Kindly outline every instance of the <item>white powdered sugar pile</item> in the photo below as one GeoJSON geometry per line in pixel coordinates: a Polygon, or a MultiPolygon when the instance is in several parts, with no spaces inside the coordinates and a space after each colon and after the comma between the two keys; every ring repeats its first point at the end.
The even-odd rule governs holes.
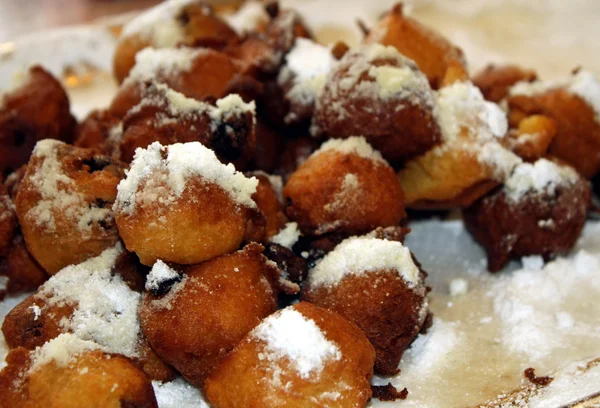
{"type": "Polygon", "coordinates": [[[84,194],[78,191],[75,181],[65,173],[62,165],[58,159],[57,150],[65,146],[63,142],[51,139],[38,141],[31,156],[41,160],[41,164],[31,176],[30,180],[33,186],[41,196],[34,207],[29,210],[25,216],[49,231],[54,231],[56,227],[55,214],[60,214],[78,226],[79,230],[83,233],[89,233],[96,222],[110,220],[113,216],[110,209],[95,207],[86,202],[84,194]]]}
{"type": "Polygon", "coordinates": [[[363,136],[353,136],[346,139],[330,139],[321,145],[319,149],[312,153],[311,158],[325,152],[335,151],[344,154],[354,154],[372,161],[375,163],[382,163],[387,164],[387,163],[380,153],[369,144],[363,136]]]}
{"type": "Polygon", "coordinates": [[[441,130],[443,142],[441,146],[435,147],[434,151],[441,153],[449,149],[464,149],[475,154],[479,161],[491,167],[495,177],[501,180],[508,176],[517,165],[523,161],[518,156],[503,147],[499,142],[506,134],[508,130],[508,123],[506,115],[498,105],[485,100],[479,89],[469,82],[458,82],[437,91],[437,119],[441,130]]]}
{"type": "MultiPolygon", "coordinates": [[[[307,379],[314,375],[318,376],[327,362],[341,359],[341,353],[336,344],[328,340],[318,326],[311,320],[305,317],[291,306],[268,317],[251,332],[251,337],[265,342],[265,346],[262,359],[266,359],[274,364],[285,359],[302,378],[307,379]]],[[[274,379],[277,379],[277,369],[275,368],[274,379]]]]}
{"type": "Polygon", "coordinates": [[[114,205],[115,210],[130,214],[135,211],[137,205],[146,203],[167,206],[179,198],[187,187],[189,181],[200,178],[207,182],[215,184],[224,190],[238,205],[253,208],[257,207],[251,197],[256,191],[258,181],[255,177],[247,178],[241,172],[237,172],[232,164],[224,165],[217,158],[213,151],[207,148],[197,141],[183,144],[179,143],[163,147],[159,142],[154,142],[146,149],[137,148],[133,161],[125,179],[119,183],[117,198],[114,205]]]}
{"type": "Polygon", "coordinates": [[[245,1],[239,9],[235,13],[223,15],[223,18],[240,36],[257,30],[260,26],[265,25],[270,21],[270,17],[265,9],[265,5],[259,1],[253,1],[245,1]]]}
{"type": "Polygon", "coordinates": [[[301,234],[300,233],[297,222],[288,222],[281,231],[271,238],[271,242],[278,244],[291,249],[298,240],[301,234]]]}
{"type": "MultiPolygon", "coordinates": [[[[216,101],[216,107],[211,107],[208,111],[210,117],[217,122],[222,122],[233,116],[240,116],[246,113],[251,113],[254,115],[256,107],[254,100],[246,104],[238,94],[230,94],[216,101]]],[[[214,131],[214,124],[213,129],[214,131]]]]}
{"type": "Polygon", "coordinates": [[[153,48],[147,47],[136,54],[135,59],[136,63],[125,80],[125,84],[132,82],[151,80],[157,77],[175,77],[182,73],[188,72],[192,67],[194,60],[201,54],[206,53],[206,49],[185,47],[175,48],[153,48]]]}
{"type": "Polygon", "coordinates": [[[352,237],[341,242],[334,250],[330,252],[310,271],[309,282],[312,287],[335,285],[341,282],[344,277],[351,275],[358,275],[370,272],[387,272],[399,274],[409,286],[416,286],[421,284],[421,280],[419,270],[414,263],[410,251],[399,242],[366,237],[352,237]]]}
{"type": "Polygon", "coordinates": [[[150,272],[146,278],[145,289],[148,291],[158,290],[163,283],[174,280],[179,278],[179,273],[160,260],[158,260],[153,266],[150,272]]]}
{"type": "Polygon", "coordinates": [[[83,340],[75,335],[68,333],[64,333],[47,342],[43,346],[36,348],[33,352],[32,365],[29,371],[30,373],[36,371],[43,366],[50,363],[54,363],[60,367],[65,367],[80,355],[88,351],[99,350],[103,350],[103,347],[92,341],[83,340]]]}
{"type": "Polygon", "coordinates": [[[157,402],[159,408],[209,408],[208,404],[204,399],[199,389],[186,382],[183,378],[178,378],[170,382],[165,382],[153,381],[152,383],[157,402]]]}
{"type": "Polygon", "coordinates": [[[556,89],[562,88],[584,100],[594,111],[596,115],[596,121],[600,123],[600,82],[592,72],[581,70],[569,77],[547,81],[539,80],[532,82],[523,81],[516,84],[510,89],[509,94],[514,95],[534,96],[540,94],[556,89]]]}
{"type": "Polygon", "coordinates": [[[150,42],[150,44],[157,48],[174,47],[184,38],[185,34],[182,24],[177,17],[184,7],[193,3],[198,3],[198,0],[168,0],[144,12],[123,27],[122,38],[126,38],[134,35],[138,35],[144,40],[150,42]]]}
{"type": "Polygon", "coordinates": [[[502,343],[512,351],[518,354],[531,365],[538,364],[558,352],[564,353],[580,344],[597,342],[600,335],[598,328],[600,316],[590,311],[589,319],[596,320],[595,326],[574,317],[578,313],[578,299],[600,296],[600,260],[597,255],[581,250],[566,258],[559,258],[540,268],[539,264],[534,265],[529,261],[524,265],[528,266],[511,274],[500,276],[489,291],[488,295],[492,298],[494,312],[502,325],[502,343]]]}
{"type": "Polygon", "coordinates": [[[528,193],[541,194],[548,196],[553,196],[559,186],[568,186],[577,182],[581,178],[574,169],[566,165],[561,165],[544,158],[542,158],[533,163],[521,163],[516,167],[511,175],[505,182],[504,190],[509,199],[516,201],[528,193]]]}
{"type": "MultiPolygon", "coordinates": [[[[323,88],[328,74],[333,67],[336,61],[330,49],[311,40],[302,38],[297,38],[294,46],[286,56],[286,62],[279,74],[278,81],[279,85],[284,85],[291,81],[293,84],[286,94],[286,98],[294,104],[301,106],[308,106],[312,105],[323,88]]],[[[291,112],[288,119],[293,119],[295,115],[291,112]]]]}
{"type": "Polygon", "coordinates": [[[131,290],[118,274],[112,272],[117,257],[124,251],[119,243],[115,247],[106,250],[99,256],[88,260],[80,264],[66,267],[53,276],[41,286],[35,297],[43,299],[46,304],[59,306],[68,305],[74,307],[72,317],[59,321],[63,330],[71,332],[80,339],[92,341],[102,346],[107,352],[118,353],[130,357],[137,357],[140,329],[137,313],[141,295],[131,290]]]}

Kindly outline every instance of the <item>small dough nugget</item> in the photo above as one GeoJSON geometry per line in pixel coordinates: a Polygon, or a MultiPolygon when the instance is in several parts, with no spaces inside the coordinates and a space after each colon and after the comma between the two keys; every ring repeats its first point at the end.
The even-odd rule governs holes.
{"type": "Polygon", "coordinates": [[[158,408],[151,381],[143,372],[123,356],[104,353],[99,345],[90,341],[85,341],[69,334],[63,334],[35,351],[29,351],[23,348],[12,350],[7,357],[7,365],[0,373],[0,403],[1,407],[22,408],[48,407],[73,408],[158,408]]]}
{"type": "Polygon", "coordinates": [[[365,43],[380,43],[387,46],[393,46],[401,53],[414,61],[427,77],[433,88],[438,89],[457,80],[468,80],[468,75],[465,58],[461,49],[455,46],[437,32],[410,17],[403,14],[403,5],[399,3],[383,16],[378,23],[368,34],[364,40],[365,43]]]}
{"type": "Polygon", "coordinates": [[[112,141],[116,143],[121,160],[131,162],[137,148],[145,148],[153,142],[157,141],[164,145],[197,141],[214,151],[220,160],[225,163],[233,163],[238,169],[246,166],[253,156],[256,144],[255,125],[255,102],[246,103],[236,94],[228,95],[212,104],[191,99],[161,83],[152,83],[142,94],[141,102],[129,111],[123,120],[121,134],[112,141]]]}
{"type": "Polygon", "coordinates": [[[230,42],[236,41],[238,37],[234,30],[218,16],[209,5],[202,1],[196,0],[174,0],[164,2],[143,12],[124,27],[118,42],[113,59],[113,68],[116,79],[120,83],[126,78],[136,61],[136,54],[147,47],[159,49],[173,47],[180,45],[197,46],[201,45],[221,47],[230,42]]]}
{"type": "Polygon", "coordinates": [[[587,212],[590,206],[591,192],[590,184],[571,167],[544,159],[540,159],[533,164],[525,163],[518,165],[505,185],[480,200],[464,212],[464,219],[467,228],[486,251],[488,256],[488,269],[492,272],[500,271],[512,257],[520,257],[532,255],[542,255],[547,259],[571,249],[576,242],[585,223],[587,212]]]}
{"type": "Polygon", "coordinates": [[[376,349],[375,371],[383,375],[393,375],[399,372],[398,365],[404,352],[420,332],[425,322],[428,312],[427,290],[424,284],[425,275],[414,262],[410,251],[399,242],[367,237],[353,237],[344,241],[322,259],[309,273],[308,281],[302,299],[321,307],[337,312],[361,328],[376,349]]]}
{"type": "Polygon", "coordinates": [[[264,318],[277,310],[277,287],[278,269],[262,255],[263,247],[254,243],[248,245],[242,250],[199,264],[184,267],[182,275],[158,260],[148,277],[147,290],[139,312],[143,332],[160,357],[175,368],[192,384],[201,387],[205,379],[226,355],[264,318]]]}
{"type": "Polygon", "coordinates": [[[291,220],[296,221],[303,234],[319,236],[328,233],[337,232],[347,236],[369,232],[379,226],[384,227],[396,225],[406,216],[403,203],[403,192],[392,168],[362,137],[353,137],[346,139],[333,139],[323,144],[321,148],[311,155],[291,176],[285,186],[283,192],[287,204],[286,213],[291,220]]]}
{"type": "Polygon", "coordinates": [[[28,248],[34,258],[49,274],[53,274],[68,265],[76,264],[98,255],[104,250],[115,245],[119,238],[111,207],[117,195],[117,186],[124,174],[124,164],[109,157],[96,154],[95,150],[79,148],[54,140],[47,139],[37,143],[18,191],[15,203],[20,225],[28,248]]]}
{"type": "Polygon", "coordinates": [[[127,248],[138,255],[142,264],[151,266],[158,260],[183,264],[199,263],[236,250],[244,239],[261,241],[264,236],[265,220],[252,198],[259,181],[255,178],[247,178],[241,173],[237,172],[232,164],[225,165],[220,162],[212,151],[198,142],[163,146],[158,142],[154,142],[146,149],[138,149],[126,178],[118,185],[118,193],[114,208],[119,232],[127,248]],[[256,232],[256,236],[247,236],[250,231],[256,232]]]}
{"type": "Polygon", "coordinates": [[[348,51],[329,73],[323,89],[319,94],[316,102],[311,129],[313,136],[326,136],[336,138],[345,138],[361,134],[390,162],[402,161],[426,152],[440,141],[440,130],[435,117],[435,97],[426,78],[413,61],[405,57],[394,48],[376,44],[372,44],[348,51]]]}
{"type": "Polygon", "coordinates": [[[55,139],[68,142],[72,139],[76,125],[76,121],[71,114],[68,96],[59,81],[48,72],[39,66],[34,66],[26,73],[21,85],[12,90],[0,95],[0,182],[7,175],[27,162],[36,142],[43,139],[55,139]]]}
{"type": "Polygon", "coordinates": [[[312,407],[344,408],[349,407],[365,407],[371,396],[370,379],[372,375],[375,355],[373,348],[360,329],[336,313],[303,302],[284,309],[268,317],[248,335],[218,367],[207,380],[204,389],[205,395],[214,408],[279,407],[283,408],[312,407]]]}
{"type": "Polygon", "coordinates": [[[552,156],[568,163],[587,179],[591,178],[600,171],[600,97],[600,81],[590,72],[581,70],[574,73],[569,77],[552,81],[519,82],[510,89],[507,101],[511,117],[519,118],[536,114],[541,114],[554,119],[557,129],[548,152],[552,156]]]}

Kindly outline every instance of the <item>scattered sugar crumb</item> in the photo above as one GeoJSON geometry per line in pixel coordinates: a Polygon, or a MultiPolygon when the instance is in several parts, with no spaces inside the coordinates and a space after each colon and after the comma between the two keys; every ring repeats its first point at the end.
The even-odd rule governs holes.
{"type": "Polygon", "coordinates": [[[339,360],[342,356],[336,344],[327,339],[319,327],[311,320],[305,317],[291,306],[268,317],[251,332],[251,337],[265,342],[263,358],[275,364],[283,359],[288,359],[292,367],[297,371],[301,378],[308,378],[312,375],[319,375],[326,363],[331,360],[339,360]]]}
{"type": "Polygon", "coordinates": [[[271,242],[278,244],[291,249],[298,240],[300,236],[300,231],[299,231],[297,222],[288,222],[280,232],[271,238],[271,242]]]}
{"type": "Polygon", "coordinates": [[[449,291],[451,296],[459,296],[464,295],[468,292],[469,286],[467,279],[457,278],[451,281],[449,287],[449,291]]]}
{"type": "Polygon", "coordinates": [[[191,385],[182,378],[178,378],[170,382],[165,382],[153,381],[152,383],[158,404],[158,408],[209,408],[208,404],[203,397],[199,389],[191,385]]]}
{"type": "Polygon", "coordinates": [[[365,237],[352,237],[341,242],[334,250],[329,253],[310,271],[309,280],[311,286],[316,287],[323,285],[337,285],[346,275],[355,275],[377,271],[389,271],[397,274],[405,280],[410,286],[418,287],[422,284],[419,271],[413,261],[410,251],[399,242],[365,237]]]}
{"type": "Polygon", "coordinates": [[[31,306],[28,308],[31,309],[34,315],[34,321],[37,321],[38,319],[41,315],[41,310],[39,306],[35,305],[31,306]]]}

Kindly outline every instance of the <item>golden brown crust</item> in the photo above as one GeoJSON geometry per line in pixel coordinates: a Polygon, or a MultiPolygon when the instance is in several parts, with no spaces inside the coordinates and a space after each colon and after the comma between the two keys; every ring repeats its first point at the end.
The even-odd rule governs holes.
{"type": "Polygon", "coordinates": [[[398,365],[404,352],[416,337],[420,331],[424,321],[425,314],[420,313],[424,303],[425,289],[413,290],[395,271],[378,271],[360,275],[348,276],[334,286],[305,287],[302,299],[324,308],[334,311],[356,324],[365,334],[374,347],[376,352],[375,371],[383,375],[393,375],[399,372],[398,365]]]}
{"type": "Polygon", "coordinates": [[[548,150],[556,134],[556,123],[552,118],[542,115],[531,115],[519,121],[517,129],[511,129],[502,141],[503,145],[528,162],[534,162],[538,159],[546,156],[548,150]]]}
{"type": "Polygon", "coordinates": [[[48,72],[38,66],[34,66],[27,72],[25,82],[18,88],[1,96],[0,107],[0,178],[17,169],[28,161],[30,155],[37,141],[48,138],[66,141],[71,141],[76,123],[70,112],[70,107],[68,97],[61,84],[48,72]]]}
{"type": "Polygon", "coordinates": [[[526,195],[517,202],[510,201],[503,190],[499,189],[478,201],[464,212],[464,219],[466,228],[484,248],[488,257],[488,269],[492,272],[500,271],[512,257],[519,257],[531,255],[541,255],[548,258],[571,249],[579,236],[584,225],[591,198],[591,188],[586,180],[580,179],[574,185],[566,187],[558,187],[555,196],[531,194],[526,195]]]}
{"type": "Polygon", "coordinates": [[[174,366],[189,381],[197,386],[202,386],[206,377],[218,364],[260,320],[277,310],[276,300],[277,296],[275,277],[277,271],[267,264],[267,260],[262,254],[262,246],[255,244],[249,244],[242,250],[201,264],[188,266],[183,269],[185,277],[182,282],[175,285],[183,285],[179,290],[172,286],[171,291],[178,290],[175,295],[156,296],[146,292],[139,313],[143,332],[160,357],[166,362],[174,366]],[[168,298],[168,307],[162,307],[156,303],[168,298]]]}
{"type": "Polygon", "coordinates": [[[463,80],[468,79],[466,64],[462,50],[452,44],[437,32],[423,25],[414,19],[404,15],[402,4],[399,3],[383,16],[376,26],[370,31],[364,40],[365,44],[377,42],[386,45],[394,46],[404,55],[416,62],[419,67],[426,75],[432,87],[436,89],[440,87],[445,78],[446,85],[452,82],[447,76],[448,70],[455,70],[451,77],[459,77],[463,80]]]}
{"type": "Polygon", "coordinates": [[[94,110],[77,126],[74,142],[74,146],[85,148],[97,148],[105,154],[111,155],[112,151],[106,143],[110,136],[113,129],[118,126],[120,122],[119,118],[114,115],[108,110],[94,110]]]}
{"type": "Polygon", "coordinates": [[[287,203],[286,213],[290,219],[297,222],[301,231],[308,235],[322,235],[326,233],[339,232],[346,236],[365,233],[379,226],[385,227],[396,225],[405,217],[403,194],[402,189],[392,169],[389,165],[353,154],[345,154],[334,151],[325,151],[309,158],[292,175],[284,187],[284,196],[287,203]],[[346,179],[348,176],[353,180],[349,184],[346,179]]]}
{"type": "Polygon", "coordinates": [[[284,226],[288,220],[284,213],[284,209],[277,192],[271,183],[267,175],[257,172],[249,174],[255,177],[259,180],[256,193],[251,196],[260,210],[266,218],[266,234],[265,239],[268,240],[279,232],[284,226]]]}
{"type": "MultiPolygon", "coordinates": [[[[120,238],[110,210],[116,197],[117,185],[124,174],[124,164],[106,156],[98,155],[91,149],[84,149],[60,143],[53,145],[57,160],[65,175],[73,181],[65,184],[56,183],[61,195],[65,192],[80,195],[83,201],[76,203],[68,211],[58,205],[56,201],[48,201],[47,209],[54,222],[54,229],[41,222],[35,211],[30,213],[43,200],[46,193],[39,184],[39,179],[48,176],[41,173],[44,162],[53,158],[32,156],[25,175],[21,183],[15,202],[17,214],[28,249],[39,264],[50,274],[54,274],[67,265],[76,264],[100,254],[104,249],[114,246],[120,238]],[[95,209],[108,209],[107,216],[102,220],[96,221],[90,220],[89,230],[82,230],[80,224],[81,218],[70,214],[74,211],[88,211],[95,209]]],[[[71,205],[70,201],[58,200],[65,205],[71,205]]],[[[59,175],[61,182],[65,178],[59,175]]]]}
{"type": "MultiPolygon", "coordinates": [[[[237,40],[238,36],[220,17],[215,14],[210,6],[201,1],[198,1],[184,6],[179,14],[174,18],[184,33],[182,41],[176,45],[204,46],[220,48],[229,43],[237,40]]],[[[151,39],[144,38],[141,34],[133,34],[128,36],[122,36],[119,40],[113,59],[113,69],[116,79],[120,83],[126,78],[135,63],[135,55],[145,47],[157,47],[157,44],[153,44],[151,39]]],[[[158,24],[165,24],[161,20],[158,24]]]]}
{"type": "Polygon", "coordinates": [[[542,93],[531,96],[519,95],[510,96],[507,100],[510,111],[511,121],[530,115],[541,114],[552,118],[556,124],[556,134],[552,141],[548,153],[568,163],[587,179],[592,178],[600,169],[600,125],[597,121],[595,111],[586,101],[562,88],[555,88],[542,93]]]}
{"type": "Polygon", "coordinates": [[[41,267],[28,251],[22,235],[19,231],[13,238],[7,254],[4,258],[0,258],[0,276],[8,276],[7,293],[14,293],[35,290],[48,279],[48,275],[45,270],[41,267]]]}
{"type": "Polygon", "coordinates": [[[140,206],[131,215],[120,210],[116,210],[116,220],[120,235],[128,250],[137,254],[142,264],[150,266],[159,259],[180,264],[192,264],[199,263],[236,250],[244,239],[252,211],[237,204],[228,193],[216,184],[199,180],[188,181],[187,187],[177,199],[167,207],[154,204],[140,206]]]}
{"type": "Polygon", "coordinates": [[[336,313],[303,302],[292,306],[295,310],[314,322],[321,330],[329,341],[333,342],[339,348],[341,356],[340,360],[331,360],[326,362],[317,380],[301,378],[291,365],[282,360],[278,365],[281,369],[279,373],[280,386],[269,381],[273,374],[270,360],[261,357],[265,346],[264,342],[247,336],[213,372],[206,381],[204,388],[205,395],[214,408],[242,408],[276,406],[284,408],[311,407],[365,407],[371,396],[370,381],[375,354],[373,348],[359,328],[336,313]],[[340,393],[337,398],[323,400],[323,393],[340,393]]]}
{"type": "Polygon", "coordinates": [[[78,356],[68,366],[62,367],[53,362],[45,364],[33,372],[27,372],[33,363],[30,353],[21,347],[10,352],[6,359],[8,364],[0,374],[0,407],[23,408],[48,407],[77,408],[81,407],[92,408],[120,407],[141,408],[156,408],[157,404],[152,385],[147,376],[125,357],[105,354],[100,351],[87,351],[78,356]]]}
{"type": "Polygon", "coordinates": [[[522,81],[531,82],[537,79],[537,75],[535,71],[523,68],[516,65],[498,65],[490,64],[473,77],[473,82],[481,91],[486,100],[498,103],[504,99],[508,94],[510,88],[518,82],[522,81]]]}

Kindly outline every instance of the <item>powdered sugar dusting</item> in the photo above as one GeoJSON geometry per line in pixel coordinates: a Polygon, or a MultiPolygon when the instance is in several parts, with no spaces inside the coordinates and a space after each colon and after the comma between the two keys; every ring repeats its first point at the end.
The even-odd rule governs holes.
{"type": "Polygon", "coordinates": [[[167,206],[179,198],[187,186],[188,181],[199,177],[222,188],[238,205],[255,208],[256,204],[251,197],[256,191],[258,181],[255,177],[247,178],[241,173],[236,171],[232,164],[224,165],[217,158],[213,151],[207,148],[197,141],[183,144],[179,143],[168,146],[162,146],[159,142],[155,142],[146,149],[137,148],[130,170],[127,173],[127,177],[118,184],[118,193],[114,208],[129,214],[133,212],[138,204],[157,203],[167,206]]]}
{"type": "Polygon", "coordinates": [[[153,266],[149,274],[147,275],[146,280],[145,288],[147,291],[158,290],[162,283],[173,280],[179,278],[179,274],[162,261],[158,260],[153,266]]]}
{"type": "Polygon", "coordinates": [[[60,367],[65,367],[80,355],[88,351],[99,350],[104,350],[101,346],[91,341],[82,340],[75,335],[68,333],[63,333],[46,343],[42,346],[37,348],[33,353],[32,365],[29,371],[30,373],[36,371],[46,364],[53,363],[60,367]]]}
{"type": "Polygon", "coordinates": [[[398,274],[411,286],[416,286],[422,284],[419,271],[413,261],[410,251],[399,242],[365,237],[351,237],[341,242],[334,250],[329,253],[310,271],[309,282],[312,287],[316,287],[324,285],[336,285],[345,277],[351,275],[358,275],[369,272],[380,272],[387,271],[398,274]]]}
{"type": "Polygon", "coordinates": [[[552,196],[555,194],[557,187],[571,185],[578,181],[580,177],[574,169],[565,165],[561,165],[544,158],[542,158],[533,163],[522,163],[517,166],[510,177],[506,180],[504,188],[508,198],[517,201],[527,193],[542,194],[548,196],[552,196]]]}
{"type": "Polygon", "coordinates": [[[539,80],[532,82],[527,82],[523,81],[516,84],[510,89],[510,95],[518,95],[533,96],[547,92],[554,89],[562,88],[578,96],[582,99],[594,110],[596,117],[596,121],[600,124],[600,82],[592,72],[581,70],[570,76],[561,79],[545,81],[539,80]]]}
{"type": "Polygon", "coordinates": [[[339,152],[343,154],[354,154],[367,159],[371,160],[376,163],[383,163],[387,164],[387,162],[377,150],[373,149],[363,136],[353,136],[346,139],[331,139],[321,145],[319,149],[314,152],[311,156],[316,156],[324,152],[333,151],[339,152]]]}
{"type": "Polygon", "coordinates": [[[308,378],[314,375],[319,375],[327,361],[341,359],[341,353],[336,344],[328,340],[318,326],[311,320],[305,317],[291,306],[275,314],[268,317],[252,331],[251,337],[266,342],[262,358],[275,363],[286,358],[301,378],[308,378]]]}
{"type": "Polygon", "coordinates": [[[38,225],[49,231],[54,231],[56,227],[55,214],[59,213],[64,217],[76,224],[83,233],[89,233],[95,223],[112,219],[112,213],[110,209],[94,207],[86,202],[84,195],[76,190],[76,185],[73,179],[66,174],[58,158],[57,150],[66,145],[62,142],[51,139],[38,141],[31,156],[41,160],[41,164],[32,175],[30,180],[33,186],[41,196],[34,207],[29,210],[25,217],[32,219],[38,225]]]}
{"type": "Polygon", "coordinates": [[[152,384],[159,408],[209,408],[209,406],[203,397],[199,389],[186,382],[183,378],[178,378],[170,382],[166,382],[162,383],[158,381],[153,381],[152,384]]]}
{"type": "Polygon", "coordinates": [[[148,47],[137,53],[135,58],[136,63],[127,77],[126,82],[151,80],[157,76],[166,77],[173,77],[181,73],[187,72],[191,69],[194,59],[199,55],[206,52],[205,49],[184,47],[176,48],[161,48],[159,49],[148,47]]]}
{"type": "Polygon", "coordinates": [[[181,23],[177,20],[177,16],[185,6],[197,2],[197,0],[168,0],[144,12],[127,24],[123,29],[122,37],[129,37],[133,35],[138,35],[149,42],[157,48],[172,47],[176,46],[180,41],[184,39],[184,31],[181,23]]]}
{"type": "Polygon", "coordinates": [[[298,228],[298,224],[295,222],[288,222],[281,231],[271,238],[271,242],[284,246],[291,249],[298,240],[300,236],[300,232],[298,228]]]}
{"type": "Polygon", "coordinates": [[[240,36],[257,30],[261,25],[265,25],[269,22],[270,18],[263,4],[259,1],[245,1],[239,9],[235,13],[224,15],[223,18],[240,36]]]}
{"type": "Polygon", "coordinates": [[[103,346],[106,351],[133,357],[138,356],[138,344],[140,329],[137,313],[140,295],[130,289],[120,276],[112,272],[116,259],[122,252],[122,245],[118,244],[114,247],[106,250],[99,256],[88,260],[80,264],[66,267],[53,276],[41,286],[35,297],[43,298],[48,304],[57,306],[70,305],[75,309],[71,317],[60,322],[63,329],[72,333],[80,339],[93,341],[103,346]]]}

